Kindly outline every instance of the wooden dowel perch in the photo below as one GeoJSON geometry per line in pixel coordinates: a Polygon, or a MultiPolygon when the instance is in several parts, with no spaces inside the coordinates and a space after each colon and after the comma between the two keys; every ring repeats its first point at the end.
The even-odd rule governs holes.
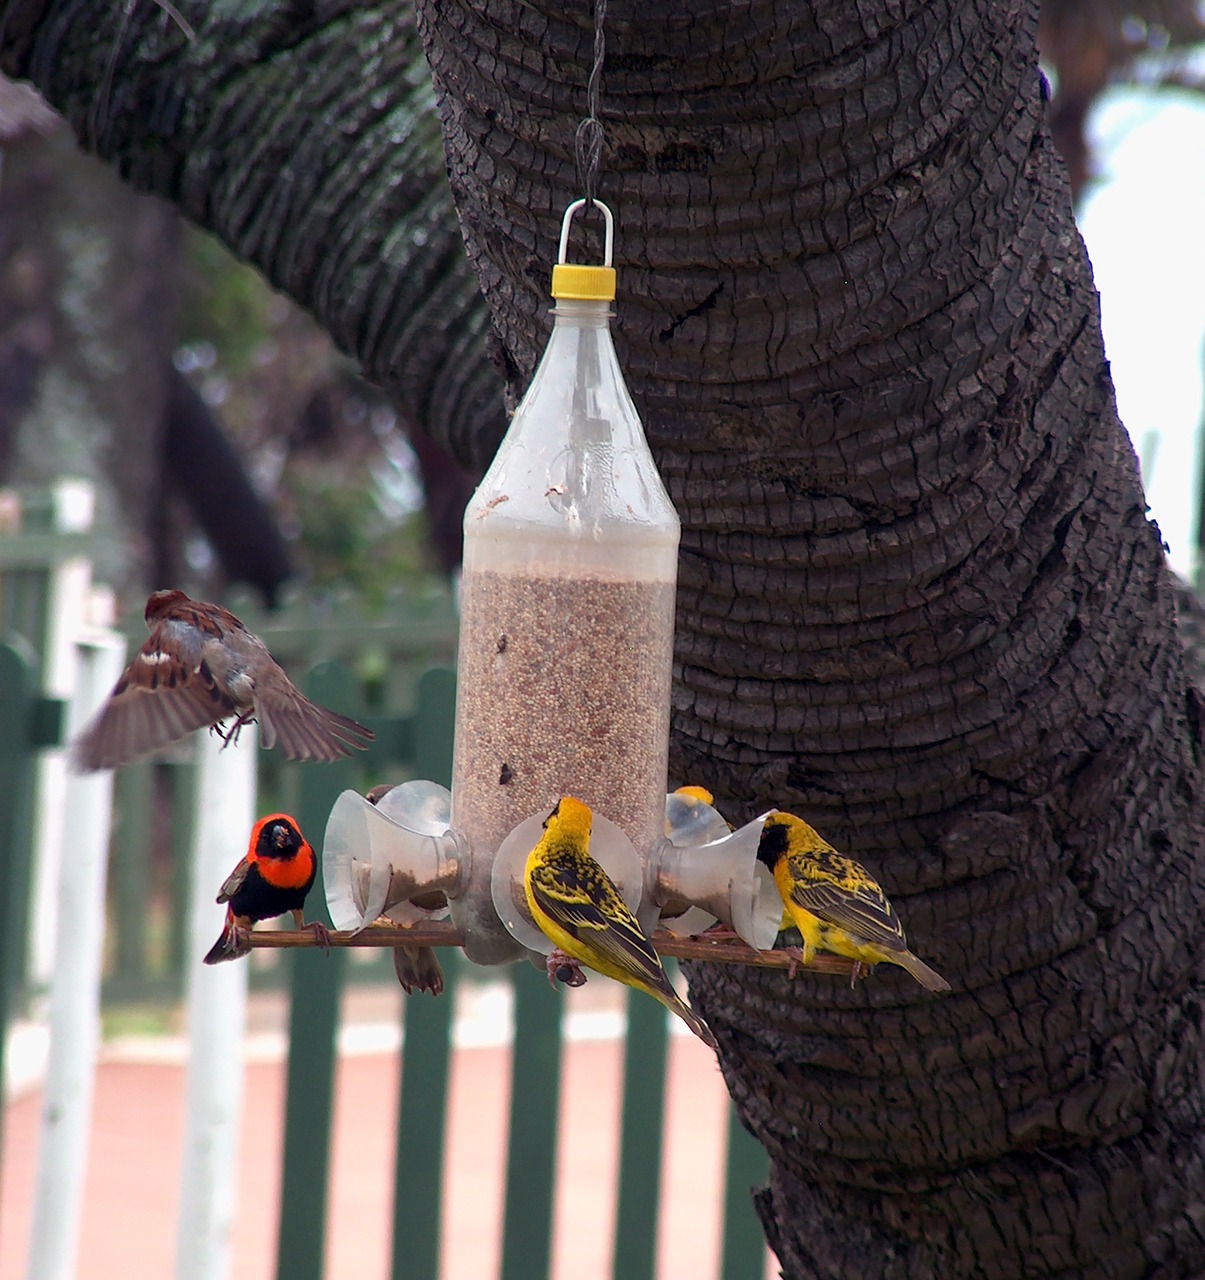
{"type": "MultiPolygon", "coordinates": [[[[652,938],[654,947],[660,954],[681,959],[785,969],[791,968],[791,957],[785,950],[759,951],[732,937],[709,938],[706,934],[684,939],[659,930],[652,938]]],[[[392,948],[401,945],[426,947],[463,946],[464,934],[448,922],[435,921],[408,927],[372,925],[357,933],[330,931],[331,946],[348,947],[392,948]]],[[[263,930],[249,933],[249,943],[254,948],[279,949],[316,947],[322,945],[309,930],[263,930]]],[[[819,952],[809,966],[796,964],[796,968],[850,977],[854,962],[842,957],[819,952]]]]}

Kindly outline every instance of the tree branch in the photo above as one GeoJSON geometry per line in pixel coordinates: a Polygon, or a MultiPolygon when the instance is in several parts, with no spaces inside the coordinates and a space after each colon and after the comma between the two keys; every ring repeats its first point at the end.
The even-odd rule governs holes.
{"type": "Polygon", "coordinates": [[[164,196],[315,315],[342,349],[465,465],[480,471],[505,428],[500,381],[487,356],[488,312],[467,261],[449,193],[430,83],[409,5],[332,2],[239,7],[194,3],[179,6],[197,33],[190,41],[170,15],[153,3],[13,0],[0,18],[0,67],[14,77],[29,78],[70,123],[84,147],[111,161],[133,186],[164,196]]]}

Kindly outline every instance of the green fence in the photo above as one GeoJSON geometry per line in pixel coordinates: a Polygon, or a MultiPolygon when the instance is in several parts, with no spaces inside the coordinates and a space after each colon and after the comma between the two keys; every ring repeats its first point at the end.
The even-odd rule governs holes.
{"type": "MultiPolygon", "coordinates": [[[[366,722],[378,735],[370,751],[331,765],[289,764],[272,751],[259,754],[259,812],[290,811],[317,843],[339,791],[412,776],[450,782],[455,618],[447,593],[432,589],[379,617],[363,615],[354,601],[336,600],[285,617],[262,617],[241,601],[235,608],[317,700],[366,722]]],[[[315,951],[254,953],[254,981],[286,985],[290,994],[289,1052],[276,1273],[278,1280],[321,1280],[324,1271],[336,1049],[341,994],[347,981],[378,977],[395,982],[387,951],[325,956],[315,951]]],[[[132,766],[117,772],[106,969],[106,1002],[174,1000],[181,994],[189,887],[190,753],[186,745],[173,762],[132,766]]],[[[0,1039],[19,994],[28,868],[29,773],[36,746],[56,741],[55,708],[40,696],[35,646],[44,635],[44,578],[55,556],[80,551],[78,539],[48,534],[17,557],[13,541],[0,538],[0,618],[20,621],[16,634],[0,634],[0,763],[0,909],[6,913],[0,945],[0,1039]]],[[[544,1280],[550,1269],[557,1145],[548,1127],[560,1092],[563,1002],[537,970],[521,964],[502,973],[514,986],[514,1042],[511,1095],[501,1254],[501,1280],[544,1280]]],[[[454,994],[472,966],[445,951],[446,993],[405,1001],[392,1230],[390,1280],[438,1280],[454,994]]],[[[632,994],[627,1003],[613,1274],[626,1280],[653,1280],[657,1245],[668,1039],[667,1014],[656,1002],[632,994]]],[[[727,1166],[720,1273],[723,1280],[754,1280],[764,1272],[764,1247],[748,1193],[765,1179],[766,1161],[761,1149],[732,1118],[727,1131],[727,1166]]],[[[310,900],[315,915],[323,899],[320,887],[310,900]]]]}
{"type": "MultiPolygon", "coordinates": [[[[292,1008],[276,1280],[319,1280],[323,1277],[332,1100],[340,986],[347,976],[347,953],[277,952],[292,969],[292,1008]]],[[[539,1280],[550,1275],[557,1144],[548,1119],[556,1116],[561,1077],[563,1001],[537,969],[523,964],[502,972],[514,987],[514,1026],[511,1095],[500,1280],[539,1280]]],[[[390,1280],[437,1280],[453,1005],[456,982],[468,963],[443,951],[448,986],[441,998],[415,997],[406,1000],[394,1191],[390,1280]]],[[[667,1012],[648,998],[628,992],[613,1272],[617,1280],[653,1280],[659,1215],[668,1036],[667,1012]]],[[[755,1280],[763,1275],[765,1252],[749,1193],[766,1179],[765,1153],[733,1119],[717,1140],[728,1143],[720,1274],[723,1280],[755,1280]]],[[[454,681],[451,671],[431,670],[421,679],[409,740],[416,749],[410,761],[414,775],[450,783],[454,681]]],[[[293,766],[302,782],[295,811],[303,830],[321,830],[336,795],[353,782],[354,761],[331,766],[293,766]]],[[[307,685],[309,695],[346,713],[357,715],[348,672],[331,663],[307,685]]]]}
{"type": "Polygon", "coordinates": [[[0,503],[0,515],[9,526],[0,531],[0,1080],[4,1072],[6,1027],[25,1004],[34,807],[36,803],[35,764],[38,752],[62,741],[64,703],[43,693],[42,669],[51,623],[51,586],[53,571],[70,559],[87,553],[88,535],[68,530],[58,491],[47,491],[24,500],[18,512],[11,502],[0,503]]]}

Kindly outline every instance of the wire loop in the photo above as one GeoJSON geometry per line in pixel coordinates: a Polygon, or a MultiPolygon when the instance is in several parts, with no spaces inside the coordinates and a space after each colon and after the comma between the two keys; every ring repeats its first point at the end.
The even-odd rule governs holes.
{"type": "MultiPolygon", "coordinates": [[[[587,205],[589,198],[579,198],[568,206],[563,217],[557,260],[558,264],[564,264],[566,260],[570,227],[573,215],[587,205]]],[[[604,247],[604,266],[612,266],[613,248],[613,216],[608,206],[598,199],[592,199],[591,204],[602,212],[605,224],[604,247]]]]}

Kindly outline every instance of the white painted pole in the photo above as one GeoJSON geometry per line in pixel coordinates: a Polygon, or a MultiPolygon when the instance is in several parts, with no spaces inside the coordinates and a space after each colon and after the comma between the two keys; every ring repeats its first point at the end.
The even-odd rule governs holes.
{"type": "MultiPolygon", "coordinates": [[[[65,776],[61,824],[66,843],[59,869],[50,1012],[50,1047],[44,1095],[35,1197],[27,1273],[29,1280],[73,1280],[76,1271],[99,1033],[100,991],[105,919],[105,894],[113,779],[111,772],[65,776]]],[[[125,650],[124,638],[108,631],[93,634],[79,644],[75,688],[67,726],[77,730],[121,673],[125,650]]]]}
{"type": "Polygon", "coordinates": [[[243,959],[206,967],[200,962],[221,931],[226,909],[214,902],[220,886],[244,853],[255,819],[258,737],[255,725],[243,726],[237,745],[224,749],[217,735],[197,734],[197,803],[191,859],[188,1027],[190,1050],[187,1079],[186,1127],[175,1270],[176,1280],[225,1280],[230,1273],[231,1243],[239,1164],[238,1149],[243,1089],[243,1045],[249,960],[243,959]]]}
{"type": "MultiPolygon", "coordinates": [[[[33,816],[33,867],[27,973],[32,983],[50,985],[54,971],[57,922],[55,917],[60,856],[65,848],[68,776],[66,747],[40,752],[35,768],[36,804],[33,816]]],[[[70,701],[76,688],[76,644],[91,594],[91,561],[81,554],[60,559],[51,566],[41,682],[44,695],[70,701]]],[[[59,533],[88,533],[93,525],[94,491],[87,481],[62,479],[53,486],[53,529],[59,533]]],[[[95,692],[96,706],[108,691],[106,687],[95,692]]]]}

